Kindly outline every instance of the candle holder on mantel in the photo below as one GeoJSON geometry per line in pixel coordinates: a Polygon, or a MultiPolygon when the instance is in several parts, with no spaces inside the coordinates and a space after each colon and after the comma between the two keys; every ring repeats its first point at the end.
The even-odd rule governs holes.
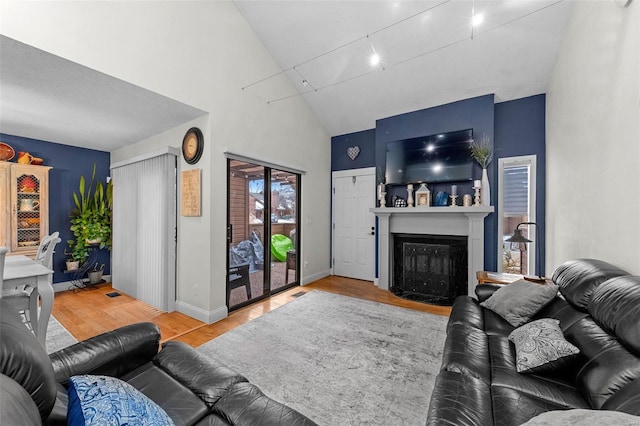
{"type": "Polygon", "coordinates": [[[413,207],[413,185],[408,183],[407,188],[408,195],[407,200],[407,207],[413,207]]]}
{"type": "Polygon", "coordinates": [[[380,208],[386,208],[386,192],[381,192],[380,199],[380,208]]]}
{"type": "Polygon", "coordinates": [[[450,195],[451,201],[450,207],[457,207],[456,200],[458,196],[458,195],[450,195]]]}
{"type": "Polygon", "coordinates": [[[474,191],[474,206],[479,206],[481,205],[480,200],[480,192],[481,188],[479,186],[475,186],[473,187],[474,191]]]}

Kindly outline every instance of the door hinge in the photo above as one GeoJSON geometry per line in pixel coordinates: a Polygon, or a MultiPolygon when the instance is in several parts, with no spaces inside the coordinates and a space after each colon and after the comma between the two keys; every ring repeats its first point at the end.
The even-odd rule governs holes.
{"type": "Polygon", "coordinates": [[[335,194],[336,191],[334,186],[332,189],[333,194],[335,194]]]}
{"type": "Polygon", "coordinates": [[[335,231],[335,223],[334,224],[333,222],[332,227],[335,231]]]}

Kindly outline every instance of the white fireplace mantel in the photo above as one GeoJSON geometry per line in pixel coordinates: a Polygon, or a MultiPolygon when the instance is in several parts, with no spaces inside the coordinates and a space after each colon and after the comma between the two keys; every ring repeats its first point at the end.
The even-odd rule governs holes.
{"type": "Polygon", "coordinates": [[[393,258],[392,254],[393,234],[451,235],[456,236],[468,236],[468,294],[473,296],[475,285],[475,272],[484,269],[484,218],[495,210],[493,206],[450,207],[431,207],[420,206],[416,207],[392,208],[373,208],[369,210],[378,217],[378,287],[388,291],[393,267],[393,258]]]}

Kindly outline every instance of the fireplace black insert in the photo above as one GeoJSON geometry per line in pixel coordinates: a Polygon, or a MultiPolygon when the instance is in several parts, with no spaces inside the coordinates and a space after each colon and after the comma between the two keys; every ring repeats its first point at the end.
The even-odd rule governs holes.
{"type": "Polygon", "coordinates": [[[422,235],[407,234],[394,234],[393,251],[393,271],[391,292],[403,298],[441,305],[451,306],[456,297],[467,293],[468,279],[468,257],[467,236],[422,235]]]}

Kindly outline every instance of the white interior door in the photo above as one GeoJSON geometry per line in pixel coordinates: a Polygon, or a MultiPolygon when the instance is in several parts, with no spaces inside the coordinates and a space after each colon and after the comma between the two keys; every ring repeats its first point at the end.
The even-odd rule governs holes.
{"type": "Polygon", "coordinates": [[[375,215],[368,210],[375,207],[375,168],[368,168],[336,172],[332,173],[333,187],[333,274],[353,278],[373,281],[374,277],[375,247],[375,215]]]}

